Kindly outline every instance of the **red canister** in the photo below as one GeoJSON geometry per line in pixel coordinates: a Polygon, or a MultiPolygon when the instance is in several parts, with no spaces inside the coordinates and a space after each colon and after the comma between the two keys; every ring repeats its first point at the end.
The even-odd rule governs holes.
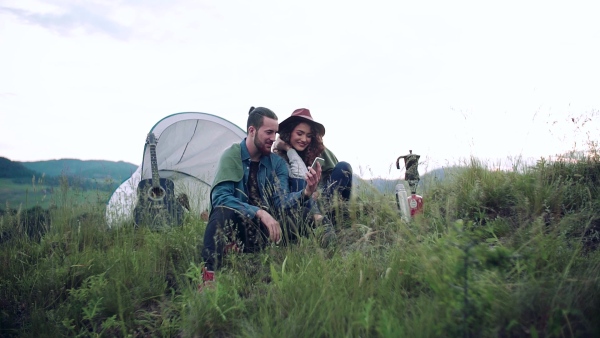
{"type": "Polygon", "coordinates": [[[423,209],[423,200],[422,196],[415,194],[411,194],[408,198],[408,203],[410,211],[410,215],[413,217],[417,214],[422,213],[423,209]]]}

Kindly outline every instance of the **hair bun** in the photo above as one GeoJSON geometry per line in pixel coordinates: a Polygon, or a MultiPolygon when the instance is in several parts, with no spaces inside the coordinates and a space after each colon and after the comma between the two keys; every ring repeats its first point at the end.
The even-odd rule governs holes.
{"type": "Polygon", "coordinates": [[[253,106],[251,106],[248,114],[252,113],[252,111],[256,108],[253,106]]]}

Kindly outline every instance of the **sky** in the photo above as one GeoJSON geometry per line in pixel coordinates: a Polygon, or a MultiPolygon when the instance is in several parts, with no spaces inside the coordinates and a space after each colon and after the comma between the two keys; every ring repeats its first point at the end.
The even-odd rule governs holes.
{"type": "Polygon", "coordinates": [[[598,142],[600,96],[600,26],[597,19],[600,7],[592,1],[374,1],[191,0],[43,0],[0,0],[0,155],[14,161],[36,161],[65,158],[124,161],[140,165],[146,136],[156,121],[177,112],[203,112],[220,116],[245,129],[249,106],[267,106],[283,120],[297,108],[310,108],[313,118],[326,126],[325,145],[362,177],[403,178],[404,171],[395,168],[397,158],[411,151],[420,156],[420,174],[440,167],[461,164],[473,157],[493,166],[509,166],[516,161],[533,161],[584,148],[591,141],[598,142]]]}

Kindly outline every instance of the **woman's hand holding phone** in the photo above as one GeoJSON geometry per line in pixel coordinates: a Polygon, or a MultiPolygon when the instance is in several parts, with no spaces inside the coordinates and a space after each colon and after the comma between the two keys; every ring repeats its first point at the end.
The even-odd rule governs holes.
{"type": "Polygon", "coordinates": [[[320,157],[316,157],[313,162],[311,166],[311,168],[316,169],[316,164],[319,163],[321,167],[324,165],[324,159],[320,157]]]}
{"type": "Polygon", "coordinates": [[[310,168],[308,168],[308,172],[305,179],[307,183],[304,193],[307,197],[311,197],[317,190],[318,186],[321,176],[321,166],[323,162],[324,164],[324,159],[317,157],[313,162],[310,168]]]}

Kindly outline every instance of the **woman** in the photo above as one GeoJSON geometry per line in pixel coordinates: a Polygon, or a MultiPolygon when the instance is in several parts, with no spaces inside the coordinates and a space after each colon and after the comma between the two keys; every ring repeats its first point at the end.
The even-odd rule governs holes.
{"type": "Polygon", "coordinates": [[[295,109],[292,115],[279,124],[279,137],[274,145],[274,151],[286,159],[290,166],[290,189],[294,191],[303,189],[304,182],[303,177],[308,170],[307,167],[311,165],[316,157],[322,157],[325,161],[321,168],[322,170],[320,186],[327,205],[331,205],[330,201],[337,195],[344,201],[349,201],[352,188],[352,169],[349,163],[337,160],[336,156],[324,146],[322,139],[325,133],[325,126],[313,120],[309,110],[305,108],[295,109]]]}

